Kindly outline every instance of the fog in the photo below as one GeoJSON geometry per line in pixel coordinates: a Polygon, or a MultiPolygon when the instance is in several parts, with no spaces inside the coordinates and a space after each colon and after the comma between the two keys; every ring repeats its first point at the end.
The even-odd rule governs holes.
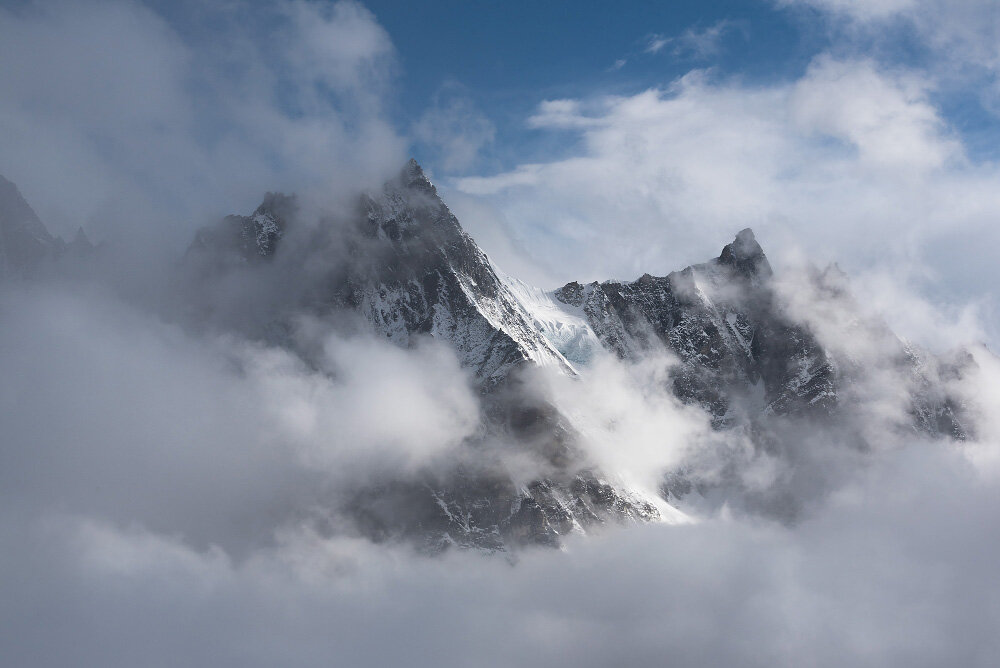
{"type": "Polygon", "coordinates": [[[58,515],[30,525],[9,518],[4,522],[5,590],[3,641],[8,659],[22,665],[177,665],[310,665],[333,662],[351,665],[606,665],[610,663],[700,665],[959,665],[990,666],[999,656],[993,627],[998,605],[992,552],[996,549],[998,484],[954,452],[918,448],[881,462],[834,496],[822,510],[793,530],[772,524],[714,518],[696,525],[635,527],[573,542],[564,550],[526,553],[515,566],[476,554],[454,553],[433,560],[344,538],[323,539],[306,530],[289,528],[276,546],[237,561],[218,548],[197,550],[175,538],[74,515],[58,515]]]}

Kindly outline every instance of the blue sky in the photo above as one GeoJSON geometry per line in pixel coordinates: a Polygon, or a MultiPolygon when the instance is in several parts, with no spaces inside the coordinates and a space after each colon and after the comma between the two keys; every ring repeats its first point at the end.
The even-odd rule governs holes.
{"type": "Polygon", "coordinates": [[[540,138],[525,130],[524,121],[541,99],[610,93],[632,94],[650,86],[664,85],[692,68],[710,66],[757,81],[801,73],[818,47],[805,37],[809,30],[791,13],[753,2],[658,3],[496,2],[445,2],[428,5],[398,2],[373,2],[368,5],[394,38],[402,65],[400,104],[401,119],[430,103],[434,93],[447,84],[457,84],[488,114],[500,132],[490,157],[503,165],[521,155],[543,155],[559,145],[534,146],[540,138]],[[676,54],[671,46],[654,53],[645,52],[656,38],[680,38],[687,30],[706,31],[726,22],[715,51],[703,55],[686,48],[676,54]]]}
{"type": "MultiPolygon", "coordinates": [[[[777,6],[775,2],[739,1],[605,3],[601,2],[461,2],[411,3],[392,0],[366,3],[392,37],[401,62],[398,119],[404,125],[444,87],[457,87],[483,109],[497,128],[498,136],[487,158],[504,167],[527,156],[551,156],[551,150],[566,149],[526,130],[524,121],[541,99],[616,94],[634,94],[648,87],[665,86],[694,68],[711,68],[719,77],[737,77],[749,85],[799,78],[818,54],[829,51],[859,50],[891,66],[925,67],[936,55],[905,22],[878,27],[878,36],[856,39],[851,30],[814,7],[777,6]],[[692,44],[692,37],[703,39],[703,50],[692,44]],[[659,41],[665,42],[657,52],[649,51],[659,41]]],[[[979,156],[996,156],[997,118],[984,108],[977,92],[979,81],[968,81],[967,87],[942,91],[938,99],[943,114],[979,156]]],[[[435,154],[418,144],[414,151],[433,160],[435,154]]]]}
{"type": "Polygon", "coordinates": [[[995,0],[794,0],[654,3],[311,1],[17,0],[0,5],[0,172],[18,184],[53,232],[70,235],[81,223],[95,239],[131,236],[152,249],[182,250],[195,228],[214,216],[252,209],[266,190],[295,191],[329,207],[349,192],[377,183],[412,155],[420,159],[466,227],[499,265],[539,285],[667,272],[715,254],[740,228],[752,226],[775,263],[838,262],[856,278],[868,301],[887,310],[892,321],[919,338],[997,338],[999,270],[989,249],[1000,246],[1000,10],[995,0]]]}

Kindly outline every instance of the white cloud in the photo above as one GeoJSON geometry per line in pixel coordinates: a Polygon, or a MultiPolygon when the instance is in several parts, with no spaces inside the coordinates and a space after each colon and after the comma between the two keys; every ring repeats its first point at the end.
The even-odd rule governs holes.
{"type": "Polygon", "coordinates": [[[919,0],[779,0],[778,4],[787,5],[801,4],[810,6],[827,11],[842,13],[864,21],[880,20],[895,16],[916,6],[919,0]]]}
{"type": "Polygon", "coordinates": [[[1000,92],[997,86],[997,75],[1000,70],[1000,19],[996,2],[992,0],[804,0],[778,0],[777,5],[786,7],[807,6],[820,10],[840,24],[845,24],[848,30],[841,48],[870,49],[871,44],[890,46],[882,52],[893,53],[892,41],[900,28],[913,34],[932,54],[927,67],[943,86],[959,87],[981,93],[985,103],[996,110],[1000,92]]]}
{"type": "Polygon", "coordinates": [[[670,39],[659,34],[650,36],[644,49],[646,53],[655,54],[659,52],[670,43],[670,39]]]}
{"type": "Polygon", "coordinates": [[[587,367],[580,378],[557,376],[546,378],[556,406],[583,435],[582,447],[600,471],[613,472],[632,488],[645,490],[655,496],[665,473],[678,467],[691,452],[708,447],[711,436],[707,415],[698,408],[684,405],[672,394],[669,370],[676,361],[665,353],[647,358],[633,365],[624,365],[611,355],[598,355],[587,367]]]}
{"type": "Polygon", "coordinates": [[[735,28],[736,24],[729,20],[721,20],[705,28],[694,26],[688,28],[678,35],[673,37],[655,34],[648,37],[643,51],[648,54],[658,54],[669,46],[671,55],[678,57],[704,59],[718,54],[721,49],[723,38],[735,28]]]}
{"type": "Polygon", "coordinates": [[[643,526],[572,542],[566,551],[525,552],[516,565],[464,553],[431,560],[394,548],[296,530],[287,531],[274,546],[237,561],[214,548],[196,549],[170,536],[63,513],[29,526],[6,520],[0,527],[0,541],[5,553],[5,602],[0,637],[7,659],[20,665],[270,665],[307,666],[331,661],[367,665],[591,666],[659,664],[666,656],[676,665],[936,666],[951,663],[987,668],[1000,656],[994,626],[997,604],[993,587],[1000,487],[996,478],[976,472],[956,452],[918,450],[890,459],[858,479],[817,515],[795,529],[722,520],[687,526],[643,526]]]}
{"type": "Polygon", "coordinates": [[[964,155],[959,141],[949,137],[945,124],[927,98],[929,83],[917,75],[904,73],[900,75],[883,73],[871,62],[839,62],[827,57],[820,57],[811,66],[805,76],[795,85],[790,102],[792,120],[801,130],[822,133],[855,147],[860,162],[884,167],[896,171],[925,170],[943,167],[950,161],[960,161],[964,155]]]}
{"type": "Polygon", "coordinates": [[[16,183],[54,232],[68,235],[84,223],[97,239],[135,235],[175,256],[206,217],[254,207],[264,191],[286,188],[340,190],[378,179],[405,160],[405,144],[383,117],[383,101],[395,69],[393,44],[368,10],[351,1],[329,4],[283,2],[252,14],[240,3],[202,8],[196,19],[224,27],[209,34],[194,30],[182,37],[165,19],[141,3],[128,0],[74,2],[43,0],[0,11],[0,156],[0,172],[16,183]]]}
{"type": "Polygon", "coordinates": [[[319,368],[310,368],[286,350],[253,345],[237,338],[191,335],[94,290],[40,288],[29,290],[5,289],[0,295],[0,309],[6,325],[0,335],[3,379],[0,383],[0,422],[4,424],[2,485],[5,497],[27,513],[69,510],[127,524],[134,523],[200,544],[214,543],[238,552],[248,545],[270,540],[275,525],[301,518],[323,504],[324,496],[364,485],[374,477],[411,473],[454,455],[478,426],[478,403],[452,351],[428,344],[420,352],[401,350],[386,342],[333,334],[326,328],[317,340],[319,368]]]}
{"type": "Polygon", "coordinates": [[[559,271],[559,281],[635,277],[646,272],[660,275],[714,255],[741,227],[753,226],[769,254],[780,263],[801,251],[817,263],[838,260],[851,272],[873,268],[927,266],[949,293],[961,299],[982,297],[988,282],[968,280],[955,253],[978,257],[976,249],[1000,243],[992,222],[1000,212],[1000,196],[992,185],[1000,175],[994,165],[973,163],[930,100],[934,83],[912,71],[883,69],[869,60],[838,60],[822,55],[795,82],[749,87],[735,80],[716,81],[696,70],[664,90],[653,89],[632,96],[544,102],[529,122],[534,128],[578,131],[582,148],[574,157],[543,163],[523,164],[496,176],[456,178],[453,185],[498,207],[537,260],[559,271]],[[962,238],[961,249],[944,250],[962,238]]]}

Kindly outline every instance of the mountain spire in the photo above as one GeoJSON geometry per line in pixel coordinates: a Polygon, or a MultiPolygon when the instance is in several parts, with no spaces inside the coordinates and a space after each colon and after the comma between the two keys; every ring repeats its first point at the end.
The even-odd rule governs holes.
{"type": "Polygon", "coordinates": [[[417,161],[413,158],[410,158],[402,170],[402,182],[407,187],[430,192],[436,194],[436,190],[417,161]]]}
{"type": "Polygon", "coordinates": [[[724,247],[718,259],[719,263],[731,266],[741,273],[749,277],[759,277],[766,278],[772,275],[772,269],[763,250],[757,241],[751,228],[745,228],[739,232],[733,242],[724,247]]]}

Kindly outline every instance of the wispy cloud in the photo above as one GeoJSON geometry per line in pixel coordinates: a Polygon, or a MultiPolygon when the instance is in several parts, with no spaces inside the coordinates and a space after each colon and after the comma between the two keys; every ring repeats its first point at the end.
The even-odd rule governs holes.
{"type": "Polygon", "coordinates": [[[891,53],[894,49],[893,36],[900,31],[910,34],[916,42],[933,53],[933,57],[927,60],[928,72],[938,77],[942,84],[950,88],[963,87],[979,93],[985,105],[996,113],[1000,106],[1000,21],[997,16],[997,4],[991,0],[880,0],[876,2],[857,2],[850,0],[777,0],[777,6],[793,8],[809,7],[820,11],[841,34],[842,48],[869,49],[871,44],[878,44],[891,53]]]}
{"type": "Polygon", "coordinates": [[[648,37],[644,50],[647,53],[654,54],[659,52],[671,42],[672,40],[661,35],[655,34],[648,37]]]}
{"type": "Polygon", "coordinates": [[[989,184],[998,177],[994,164],[970,162],[964,148],[933,103],[934,81],[918,72],[883,68],[867,59],[840,60],[825,56],[817,58],[802,77],[792,82],[753,87],[693,72],[666,90],[651,90],[631,96],[545,102],[529,120],[533,127],[579,132],[580,152],[563,160],[526,164],[498,175],[458,179],[459,189],[491,198],[522,235],[543,223],[550,235],[531,247],[548,258],[547,265],[562,267],[565,280],[637,276],[647,271],[669,271],[717,252],[717,240],[746,225],[756,227],[773,255],[780,256],[799,246],[818,259],[839,260],[852,268],[928,261],[948,288],[983,292],[985,284],[964,286],[960,267],[938,250],[961,247],[968,258],[976,258],[975,246],[991,247],[999,242],[989,221],[1000,212],[1000,198],[989,184]]]}
{"type": "Polygon", "coordinates": [[[473,166],[483,150],[493,142],[496,132],[495,126],[458,83],[448,83],[435,93],[431,104],[413,125],[412,132],[415,139],[434,151],[435,162],[445,171],[463,170],[473,166]]]}
{"type": "Polygon", "coordinates": [[[697,59],[707,59],[720,53],[726,36],[741,26],[737,23],[729,20],[721,20],[712,25],[702,28],[695,26],[690,27],[678,35],[672,36],[667,36],[660,34],[654,34],[647,37],[643,51],[647,54],[658,54],[665,51],[676,57],[681,57],[697,59]]]}

